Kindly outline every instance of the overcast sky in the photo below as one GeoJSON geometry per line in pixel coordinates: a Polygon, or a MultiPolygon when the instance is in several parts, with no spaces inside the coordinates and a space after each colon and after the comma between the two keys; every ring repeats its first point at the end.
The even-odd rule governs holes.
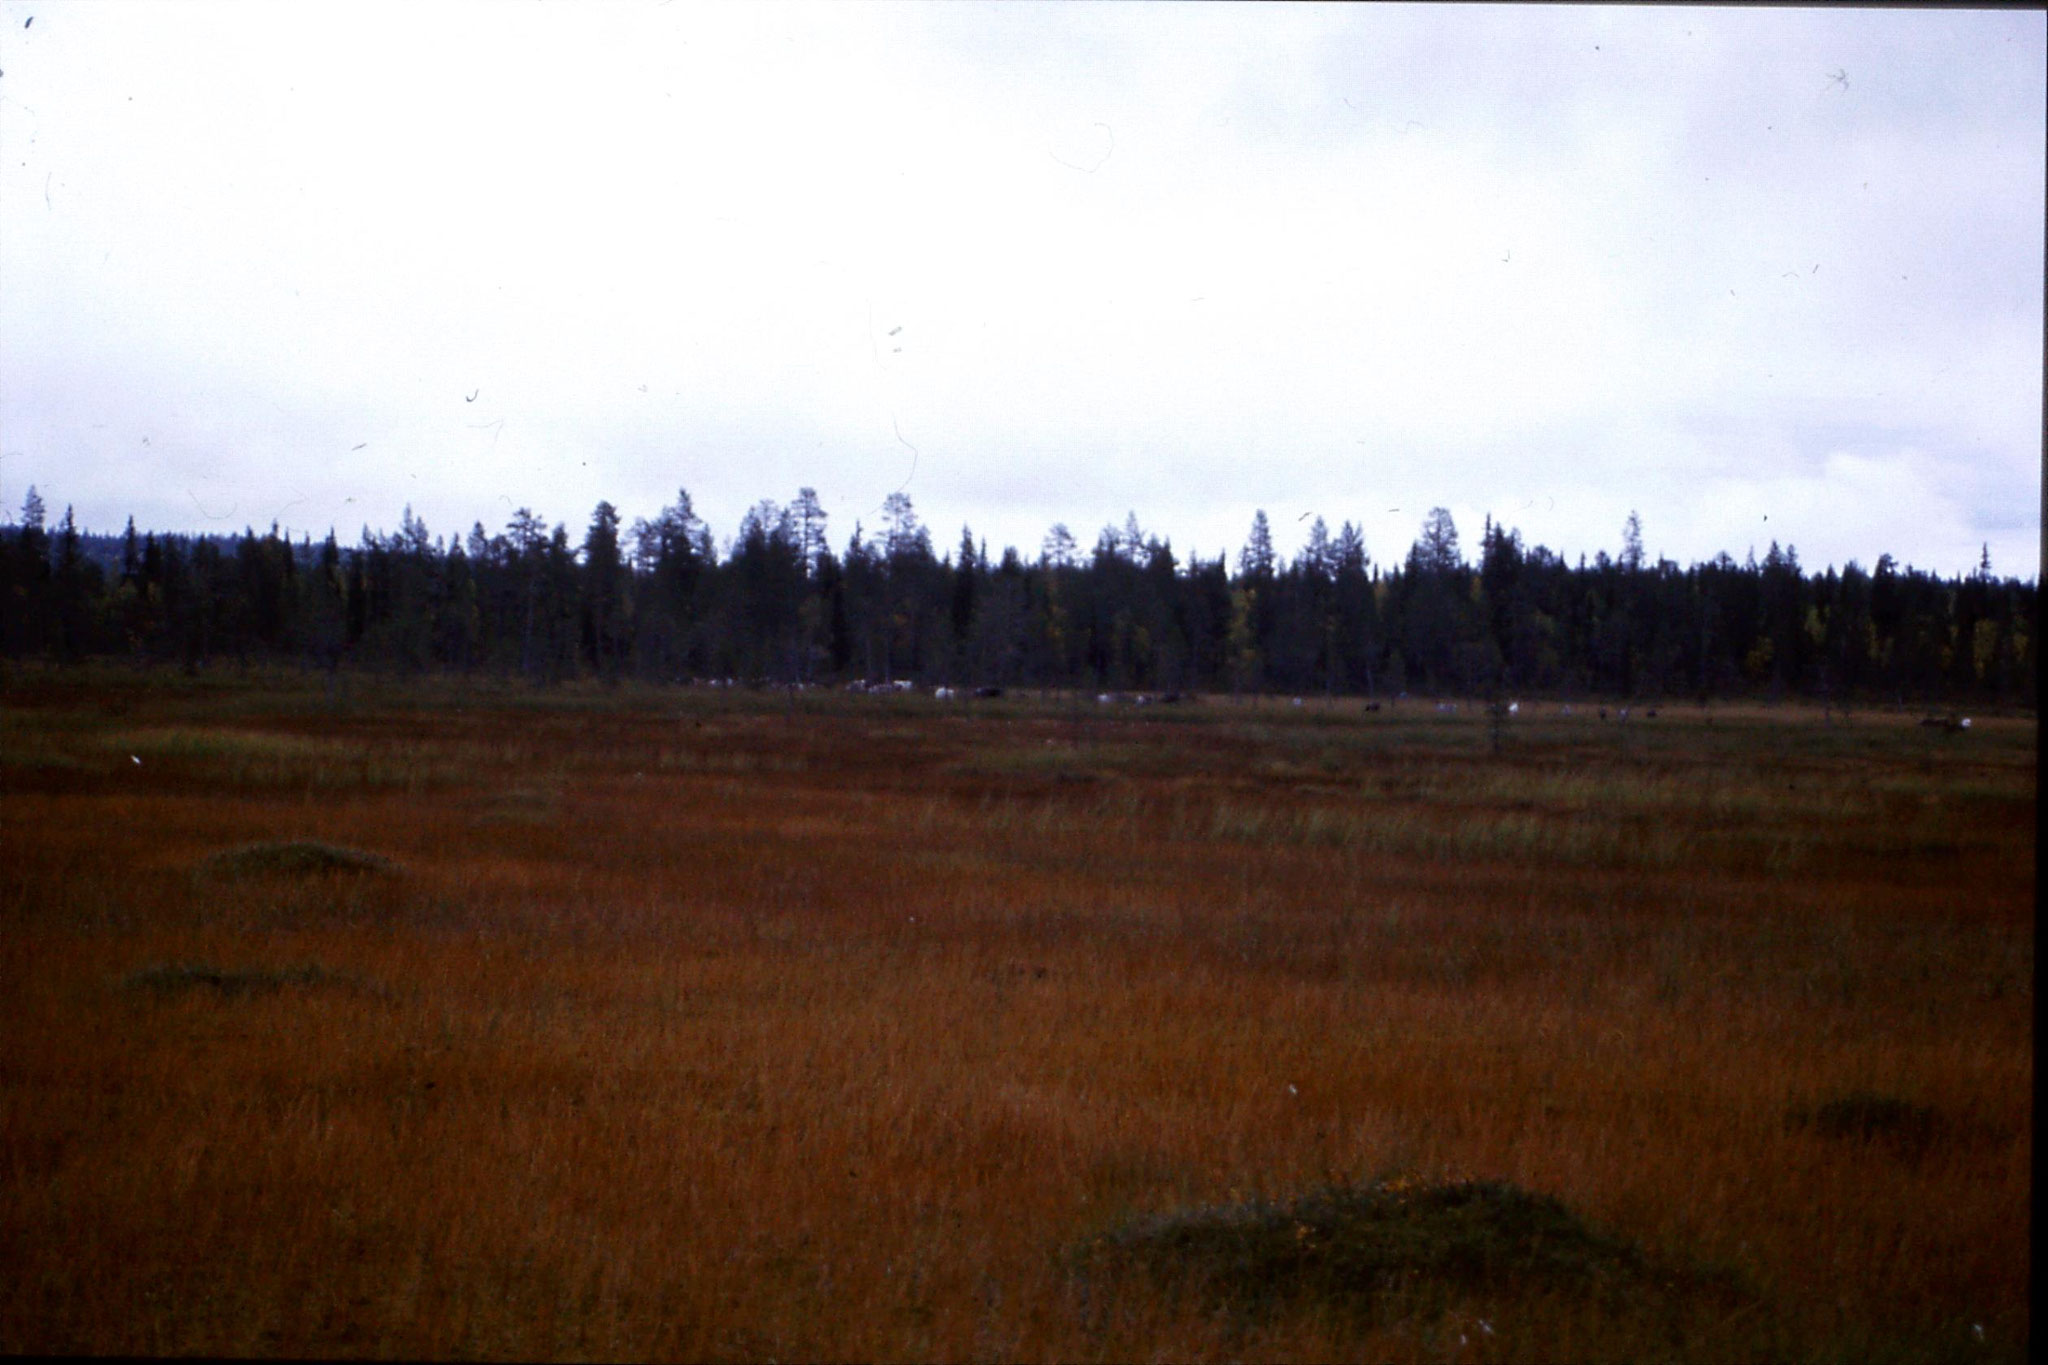
{"type": "Polygon", "coordinates": [[[1487,513],[1569,557],[1615,550],[1635,508],[1649,553],[1686,562],[1791,543],[1810,569],[1886,554],[1935,570],[2038,574],[2041,500],[2044,17],[2041,12],[1162,4],[74,4],[0,1],[0,504],[16,515],[29,484],[91,529],[265,530],[394,530],[408,502],[437,534],[500,528],[519,505],[582,533],[599,498],[647,518],[686,487],[723,544],[751,502],[817,488],[837,547],[901,488],[947,551],[962,527],[1033,557],[1055,520],[1086,545],[1129,512],[1183,553],[1236,552],[1258,507],[1291,554],[1314,515],[1359,522],[1377,562],[1399,561],[1432,505],[1451,508],[1470,553],[1487,513]]]}

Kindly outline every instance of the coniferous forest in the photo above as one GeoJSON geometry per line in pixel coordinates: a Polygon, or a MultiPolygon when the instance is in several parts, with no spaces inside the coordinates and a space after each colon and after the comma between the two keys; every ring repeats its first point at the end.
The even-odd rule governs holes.
{"type": "Polygon", "coordinates": [[[2037,583],[1994,576],[1987,554],[1972,575],[1947,578],[1880,560],[1809,573],[1791,547],[1686,566],[1645,557],[1636,517],[1623,528],[1621,554],[1572,564],[1489,519],[1469,555],[1448,511],[1434,509],[1399,563],[1376,563],[1350,522],[1332,534],[1319,516],[1291,562],[1277,555],[1262,511],[1235,560],[1183,558],[1131,516],[1086,548],[1056,525],[1035,555],[991,554],[969,531],[942,553],[902,492],[889,497],[877,528],[856,527],[838,554],[826,543],[827,516],[813,491],[754,505],[723,547],[683,492],[654,519],[626,524],[602,501],[579,534],[521,508],[502,529],[443,539],[407,510],[395,535],[365,531],[354,546],[245,532],[239,538],[138,532],[116,537],[81,534],[69,510],[54,528],[33,488],[15,524],[0,529],[0,655],[14,659],[116,659],[197,668],[294,660],[310,667],[501,674],[549,684],[577,677],[818,685],[894,681],[928,685],[1355,695],[1536,695],[1658,699],[1803,698],[1829,703],[2032,704],[2037,678],[2037,583]]]}

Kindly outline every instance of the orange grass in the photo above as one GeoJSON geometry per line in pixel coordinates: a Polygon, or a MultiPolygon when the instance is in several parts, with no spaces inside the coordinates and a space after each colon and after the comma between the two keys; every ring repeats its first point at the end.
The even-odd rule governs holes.
{"type": "Polygon", "coordinates": [[[1989,719],[1952,736],[1891,716],[1676,707],[1627,729],[1531,706],[1494,753],[1481,715],[1206,703],[1148,714],[1006,699],[1000,704],[355,684],[349,698],[285,677],[248,684],[38,673],[11,681],[0,729],[0,1351],[630,1358],[2024,1359],[2029,1345],[2035,722],[1989,719]],[[1739,1305],[1671,1324],[1568,1298],[1458,1299],[1441,1315],[1230,1314],[1137,1279],[1089,1279],[1069,1253],[1138,1214],[1297,1194],[1393,1173],[1512,1182],[1668,1262],[1715,1268],[1745,1285],[1739,1305]],[[210,875],[209,858],[292,839],[382,856],[396,871],[210,875]],[[1829,1101],[1870,1094],[1933,1116],[1908,1145],[1801,1122],[1829,1101]],[[250,974],[264,989],[223,990],[179,966],[250,974]]]}

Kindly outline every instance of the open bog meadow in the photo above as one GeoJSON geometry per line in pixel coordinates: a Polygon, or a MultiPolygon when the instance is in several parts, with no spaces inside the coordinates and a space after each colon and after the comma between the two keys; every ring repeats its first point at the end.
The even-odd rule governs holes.
{"type": "Polygon", "coordinates": [[[2028,1357],[2037,777],[2032,715],[1944,728],[1892,711],[1669,705],[1656,717],[1529,702],[1498,726],[1478,707],[1209,698],[1174,705],[378,681],[14,669],[0,699],[0,1351],[321,1356],[758,1359],[2012,1360],[2028,1357]]]}

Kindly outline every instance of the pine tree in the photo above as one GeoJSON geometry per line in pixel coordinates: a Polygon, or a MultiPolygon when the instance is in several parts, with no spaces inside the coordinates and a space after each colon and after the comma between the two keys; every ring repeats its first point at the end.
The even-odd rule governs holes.
{"type": "Polygon", "coordinates": [[[1458,533],[1451,512],[1440,506],[1431,509],[1425,520],[1413,559],[1420,569],[1441,573],[1453,573],[1463,566],[1458,533]]]}
{"type": "Polygon", "coordinates": [[[1247,539],[1240,556],[1240,573],[1243,578],[1263,582],[1272,578],[1276,563],[1269,522],[1264,509],[1257,509],[1247,539]]]}
{"type": "Polygon", "coordinates": [[[616,679],[629,645],[630,579],[621,553],[618,511],[609,501],[598,502],[582,547],[583,563],[580,617],[585,657],[600,676],[609,681],[616,679]]]}
{"type": "Polygon", "coordinates": [[[1634,573],[1643,568],[1644,552],[1639,515],[1632,509],[1623,527],[1622,547],[1619,564],[1624,571],[1634,573]]]}

